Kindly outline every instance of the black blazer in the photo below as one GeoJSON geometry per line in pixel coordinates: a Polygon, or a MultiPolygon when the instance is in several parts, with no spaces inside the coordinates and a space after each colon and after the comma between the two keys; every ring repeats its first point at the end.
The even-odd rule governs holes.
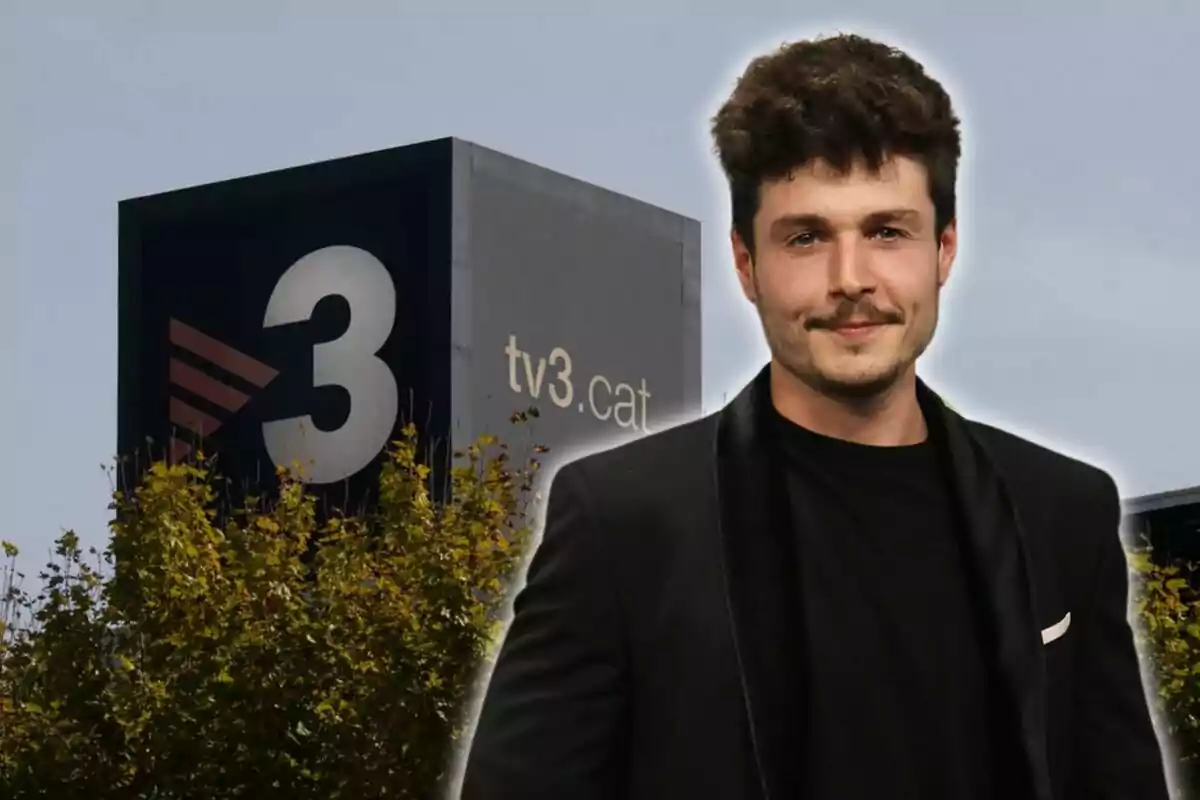
{"type": "MultiPolygon", "coordinates": [[[[690,798],[793,800],[799,780],[794,754],[805,733],[800,680],[805,658],[795,635],[798,607],[786,546],[773,512],[782,507],[782,482],[764,454],[762,419],[770,401],[766,370],[726,408],[715,414],[560,467],[549,491],[544,528],[482,705],[465,766],[461,795],[465,800],[629,798],[635,800],[690,798]]],[[[974,577],[984,602],[994,665],[1012,712],[1012,742],[1023,799],[1159,800],[1168,796],[1163,759],[1149,713],[1128,616],[1128,572],[1119,537],[1118,490],[1107,473],[991,427],[964,420],[921,383],[917,391],[931,433],[951,472],[974,577]]]]}

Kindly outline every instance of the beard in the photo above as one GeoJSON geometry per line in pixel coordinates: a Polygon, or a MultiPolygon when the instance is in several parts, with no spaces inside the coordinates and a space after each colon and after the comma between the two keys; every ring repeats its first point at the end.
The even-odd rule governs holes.
{"type": "Polygon", "coordinates": [[[798,319],[760,300],[757,305],[765,337],[773,359],[787,372],[816,393],[845,402],[860,404],[883,395],[905,377],[931,341],[937,318],[937,304],[935,293],[930,320],[922,320],[919,305],[909,317],[898,311],[880,310],[868,300],[840,305],[833,313],[821,318],[798,319]],[[863,342],[837,342],[830,330],[851,317],[884,324],[877,336],[863,342]]]}
{"type": "Polygon", "coordinates": [[[908,365],[896,361],[884,370],[865,371],[850,376],[834,375],[815,367],[810,363],[802,363],[797,360],[788,359],[786,353],[781,353],[775,359],[787,372],[819,394],[844,401],[858,403],[882,396],[897,383],[907,370],[908,365]]]}

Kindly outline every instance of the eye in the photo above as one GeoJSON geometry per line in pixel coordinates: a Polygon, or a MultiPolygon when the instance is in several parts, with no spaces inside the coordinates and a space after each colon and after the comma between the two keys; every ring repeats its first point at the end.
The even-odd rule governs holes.
{"type": "Polygon", "coordinates": [[[899,229],[891,227],[882,227],[874,234],[879,238],[885,241],[890,241],[905,237],[907,234],[899,229]]]}
{"type": "Polygon", "coordinates": [[[787,240],[787,246],[806,247],[816,243],[817,235],[810,231],[806,231],[794,235],[787,240]]]}

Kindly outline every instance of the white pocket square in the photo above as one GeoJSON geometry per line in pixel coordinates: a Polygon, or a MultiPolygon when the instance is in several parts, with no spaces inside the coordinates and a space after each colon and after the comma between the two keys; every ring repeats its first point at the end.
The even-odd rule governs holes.
{"type": "Polygon", "coordinates": [[[1071,619],[1071,615],[1069,611],[1060,621],[1042,631],[1041,633],[1043,644],[1047,644],[1061,637],[1065,634],[1069,627],[1071,619]]]}

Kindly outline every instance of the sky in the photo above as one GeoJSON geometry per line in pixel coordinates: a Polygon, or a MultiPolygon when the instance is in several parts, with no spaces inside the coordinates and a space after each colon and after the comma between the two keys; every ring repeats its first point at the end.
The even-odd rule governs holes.
{"type": "Polygon", "coordinates": [[[0,367],[4,376],[0,440],[9,456],[0,465],[0,536],[21,546],[23,567],[39,566],[59,532],[74,528],[86,545],[104,545],[110,482],[103,469],[115,450],[117,321],[117,204],[120,199],[445,136],[463,138],[698,219],[703,223],[704,395],[708,411],[736,392],[768,359],[755,315],[737,289],[727,248],[728,204],[707,135],[708,121],[749,58],[789,40],[844,30],[876,36],[911,51],[948,87],[963,118],[966,155],[959,186],[962,251],[944,299],[941,327],[919,371],[960,411],[1110,469],[1127,497],[1200,484],[1200,426],[1197,417],[1200,272],[1195,254],[1200,197],[1195,76],[1200,74],[1200,8],[1185,2],[1093,3],[1005,4],[1002,14],[931,2],[744,2],[468,3],[434,2],[207,2],[203,4],[8,0],[0,5],[0,110],[6,147],[0,149],[0,367]]]}

